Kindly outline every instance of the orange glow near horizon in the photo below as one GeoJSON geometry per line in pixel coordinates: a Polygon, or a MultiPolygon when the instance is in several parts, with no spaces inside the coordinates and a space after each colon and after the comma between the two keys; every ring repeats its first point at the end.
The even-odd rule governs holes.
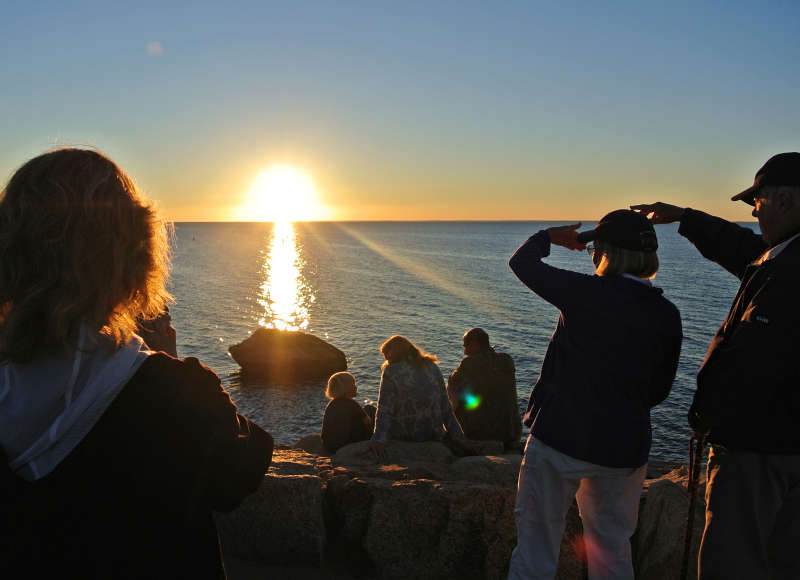
{"type": "Polygon", "coordinates": [[[256,177],[247,193],[244,201],[234,212],[236,220],[241,221],[289,222],[326,219],[324,208],[320,205],[318,192],[312,179],[307,173],[288,165],[275,165],[264,171],[256,177]]]}

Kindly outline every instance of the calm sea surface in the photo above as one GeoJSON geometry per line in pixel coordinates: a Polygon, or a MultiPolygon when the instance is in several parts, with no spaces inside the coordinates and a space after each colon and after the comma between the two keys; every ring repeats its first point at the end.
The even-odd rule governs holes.
{"type": "MultiPolygon", "coordinates": [[[[311,432],[318,432],[325,404],[324,383],[272,386],[244,384],[227,349],[263,325],[306,330],[330,342],[347,354],[349,369],[357,378],[360,400],[375,402],[383,358],[377,347],[392,334],[403,334],[439,357],[445,378],[461,360],[461,335],[473,325],[486,329],[495,348],[510,354],[516,362],[519,406],[523,410],[557,320],[557,310],[524,287],[509,270],[506,260],[527,237],[554,222],[352,222],[279,224],[177,223],[172,288],[176,301],[172,308],[180,356],[195,356],[217,372],[243,413],[272,433],[278,443],[288,444],[311,432]]],[[[695,376],[713,334],[726,315],[737,286],[737,279],[702,257],[689,242],[677,234],[677,225],[657,226],[661,267],[655,282],[682,312],[684,338],[679,369],[670,397],[652,412],[654,432],[653,458],[684,459],[689,433],[685,418],[695,386],[695,376]]],[[[548,263],[587,273],[593,272],[588,254],[554,247],[548,263]]]]}

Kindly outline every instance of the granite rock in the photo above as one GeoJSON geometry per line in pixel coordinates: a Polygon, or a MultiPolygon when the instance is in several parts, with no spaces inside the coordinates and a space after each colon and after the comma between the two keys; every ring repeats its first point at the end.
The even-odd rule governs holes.
{"type": "MultiPolygon", "coordinates": [[[[445,445],[436,442],[418,443],[389,442],[385,462],[378,462],[368,449],[368,441],[345,446],[331,457],[295,448],[277,447],[270,470],[258,492],[246,500],[236,511],[218,518],[225,553],[245,562],[315,565],[331,570],[333,557],[346,564],[351,575],[366,578],[504,578],[517,539],[513,512],[518,470],[522,459],[519,454],[455,457],[445,445]]],[[[688,501],[685,489],[685,469],[668,462],[652,462],[642,496],[638,529],[632,540],[634,565],[640,580],[657,580],[676,577],[683,548],[683,528],[688,501]]],[[[581,522],[574,502],[568,512],[556,579],[581,580],[585,573],[581,522]]],[[[702,526],[702,495],[698,496],[693,563],[702,526]]],[[[305,450],[314,449],[319,435],[299,441],[305,450]]]]}

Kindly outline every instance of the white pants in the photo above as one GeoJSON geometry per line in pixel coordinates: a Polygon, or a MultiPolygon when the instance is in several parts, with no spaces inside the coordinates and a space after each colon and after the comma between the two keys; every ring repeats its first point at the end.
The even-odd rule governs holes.
{"type": "Polygon", "coordinates": [[[636,528],[640,496],[647,466],[636,468],[610,468],[575,459],[558,451],[529,436],[519,476],[515,510],[517,529],[517,545],[512,554],[508,579],[552,580],[556,573],[560,546],[565,526],[565,517],[573,498],[576,497],[583,526],[590,579],[634,579],[629,540],[636,528]]]}

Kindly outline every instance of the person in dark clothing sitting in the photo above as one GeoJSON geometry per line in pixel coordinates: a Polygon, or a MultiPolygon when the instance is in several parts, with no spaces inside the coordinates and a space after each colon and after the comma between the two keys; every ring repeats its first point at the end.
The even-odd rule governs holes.
{"type": "Polygon", "coordinates": [[[330,377],[327,384],[326,395],[331,400],[326,407],[323,418],[321,437],[324,446],[329,452],[334,453],[341,447],[348,444],[369,439],[372,432],[375,407],[371,406],[362,407],[353,399],[357,394],[356,378],[348,372],[337,372],[330,377]],[[365,412],[371,410],[371,416],[365,412]]]}
{"type": "MultiPolygon", "coordinates": [[[[112,160],[93,150],[60,149],[32,159],[13,174],[0,197],[0,563],[5,577],[114,578],[225,578],[212,510],[231,510],[259,486],[272,457],[272,437],[238,412],[216,374],[193,358],[180,359],[149,349],[136,333],[137,321],[159,318],[170,298],[165,286],[169,269],[167,228],[127,175],[112,160]]],[[[175,344],[168,332],[165,337],[150,336],[152,344],[175,344]]],[[[163,316],[155,334],[170,326],[163,316]]]]}
{"type": "Polygon", "coordinates": [[[521,422],[517,400],[514,360],[507,354],[495,352],[490,343],[488,333],[480,328],[472,328],[463,335],[463,347],[465,356],[447,380],[447,393],[456,416],[466,436],[472,440],[501,440],[506,446],[519,449],[521,433],[521,422]]]}

